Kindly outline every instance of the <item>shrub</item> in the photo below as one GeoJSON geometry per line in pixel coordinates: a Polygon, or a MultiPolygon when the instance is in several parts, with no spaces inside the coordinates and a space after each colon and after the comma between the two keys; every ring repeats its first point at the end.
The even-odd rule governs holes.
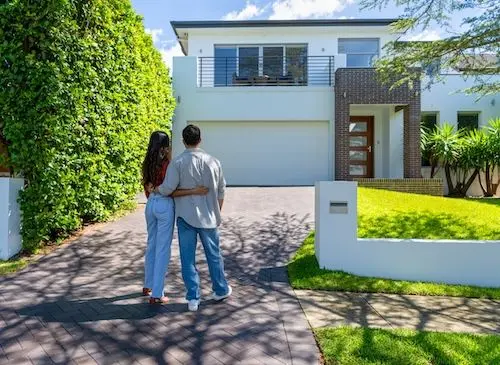
{"type": "Polygon", "coordinates": [[[438,156],[435,155],[434,150],[434,143],[432,137],[435,132],[435,128],[430,129],[423,125],[421,127],[421,134],[420,145],[423,162],[428,164],[431,168],[430,175],[431,179],[435,177],[439,170],[438,162],[438,156]]]}
{"type": "Polygon", "coordinates": [[[34,1],[12,0],[0,5],[0,123],[3,127],[2,135],[8,142],[9,165],[14,172],[23,174],[28,184],[20,197],[23,220],[22,231],[24,248],[28,251],[36,249],[41,243],[59,238],[80,227],[86,222],[101,221],[132,201],[139,188],[140,166],[149,135],[154,129],[169,129],[174,106],[169,74],[152,42],[151,37],[145,33],[141,18],[133,10],[129,0],[44,0],[34,1]]]}
{"type": "Polygon", "coordinates": [[[431,177],[434,177],[437,165],[444,168],[445,176],[448,186],[449,196],[464,197],[475,179],[479,177],[479,182],[485,196],[490,197],[494,195],[499,185],[499,181],[494,182],[494,172],[500,165],[500,121],[498,118],[490,121],[488,126],[484,129],[467,131],[463,130],[456,131],[453,126],[447,123],[437,127],[432,132],[424,131],[421,140],[421,146],[423,153],[433,163],[431,177]],[[479,172],[484,172],[485,178],[484,186],[479,172]]]}
{"type": "Polygon", "coordinates": [[[500,164],[500,118],[489,120],[489,123],[486,129],[484,149],[482,155],[484,156],[482,166],[482,170],[485,176],[484,186],[481,177],[479,177],[479,180],[481,188],[485,197],[490,197],[495,195],[500,184],[500,170],[499,172],[500,164]],[[496,168],[497,172],[496,180],[494,174],[496,168]]]}

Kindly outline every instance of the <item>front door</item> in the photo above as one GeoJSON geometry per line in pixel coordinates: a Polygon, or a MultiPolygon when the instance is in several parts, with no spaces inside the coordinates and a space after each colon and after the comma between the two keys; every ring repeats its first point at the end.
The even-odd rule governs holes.
{"type": "Polygon", "coordinates": [[[350,116],[349,135],[349,176],[352,178],[373,178],[373,143],[374,135],[373,130],[374,118],[371,116],[350,116]]]}

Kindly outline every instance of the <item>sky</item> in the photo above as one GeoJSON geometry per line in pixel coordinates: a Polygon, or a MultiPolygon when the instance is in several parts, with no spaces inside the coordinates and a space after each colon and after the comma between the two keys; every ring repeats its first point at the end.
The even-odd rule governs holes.
{"type": "MultiPolygon", "coordinates": [[[[296,19],[311,18],[331,19],[336,18],[344,19],[355,18],[396,18],[402,14],[402,10],[390,5],[381,11],[375,10],[360,10],[359,1],[355,0],[132,0],[133,5],[137,12],[143,16],[146,30],[152,35],[155,45],[160,51],[166,64],[170,66],[174,56],[183,56],[170,25],[170,21],[202,20],[296,19]]],[[[442,36],[438,28],[430,29],[408,37],[413,40],[433,40],[438,39],[442,36]]]]}

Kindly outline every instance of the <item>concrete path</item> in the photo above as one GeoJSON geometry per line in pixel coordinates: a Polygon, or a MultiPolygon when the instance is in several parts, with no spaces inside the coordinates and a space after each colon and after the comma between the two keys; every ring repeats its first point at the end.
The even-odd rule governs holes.
{"type": "Polygon", "coordinates": [[[312,327],[358,326],[390,329],[395,328],[402,328],[431,331],[483,333],[488,334],[500,334],[500,301],[462,298],[380,294],[362,293],[349,293],[303,290],[297,290],[296,293],[312,327]]]}
{"type": "MultiPolygon", "coordinates": [[[[173,243],[173,254],[167,281],[167,292],[173,303],[162,307],[150,307],[140,295],[143,276],[143,256],[146,240],[143,207],[118,221],[92,228],[76,241],[57,250],[21,272],[0,279],[0,363],[17,364],[27,363],[44,364],[61,363],[118,364],[319,364],[319,353],[302,309],[288,283],[284,265],[311,228],[314,199],[312,188],[240,189],[229,189],[224,209],[225,221],[221,229],[228,278],[234,289],[234,296],[222,303],[203,302],[198,313],[189,313],[183,299],[184,290],[180,275],[177,240],[173,243]]],[[[211,293],[203,252],[200,247],[198,260],[204,295],[211,293]]]]}

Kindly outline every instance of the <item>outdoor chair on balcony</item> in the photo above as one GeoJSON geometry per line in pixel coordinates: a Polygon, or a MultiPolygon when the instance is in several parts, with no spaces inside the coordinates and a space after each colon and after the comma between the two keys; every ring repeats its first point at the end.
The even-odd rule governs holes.
{"type": "Polygon", "coordinates": [[[258,86],[266,86],[268,85],[271,78],[271,77],[267,75],[262,75],[264,76],[257,76],[253,77],[253,85],[258,86]]]}
{"type": "Polygon", "coordinates": [[[253,84],[253,77],[243,76],[239,76],[234,73],[232,79],[232,85],[239,86],[249,86],[253,84]]]}
{"type": "Polygon", "coordinates": [[[296,81],[291,73],[284,75],[272,76],[268,75],[258,76],[239,76],[234,72],[232,79],[232,85],[237,86],[283,86],[302,85],[306,84],[302,81],[296,81]]]}
{"type": "Polygon", "coordinates": [[[282,75],[278,76],[277,80],[277,84],[282,86],[293,85],[294,81],[292,76],[289,72],[287,75],[282,75]]]}

